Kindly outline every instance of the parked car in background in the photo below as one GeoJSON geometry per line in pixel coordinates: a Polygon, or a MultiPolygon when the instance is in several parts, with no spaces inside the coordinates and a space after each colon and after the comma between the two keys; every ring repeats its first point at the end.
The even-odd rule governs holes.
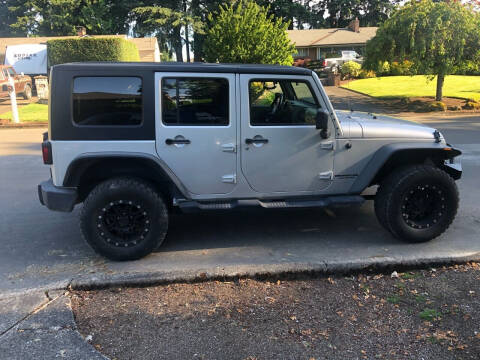
{"type": "Polygon", "coordinates": [[[319,72],[319,71],[323,71],[326,65],[326,60],[324,59],[312,60],[311,58],[307,57],[295,57],[294,60],[293,66],[298,67],[302,67],[307,68],[311,70],[319,72]]]}
{"type": "Polygon", "coordinates": [[[17,74],[12,66],[0,65],[0,99],[7,98],[9,95],[8,87],[10,85],[8,80],[9,76],[13,78],[15,86],[15,91],[17,95],[23,96],[24,99],[30,99],[32,96],[32,88],[33,90],[32,80],[30,76],[22,74],[17,74]]]}
{"type": "Polygon", "coordinates": [[[338,68],[343,64],[346,62],[350,61],[354,61],[360,64],[364,63],[363,62],[363,57],[355,51],[351,50],[344,50],[346,51],[341,51],[341,57],[331,58],[326,58],[325,61],[325,65],[324,69],[330,71],[334,69],[334,68],[338,68]]]}

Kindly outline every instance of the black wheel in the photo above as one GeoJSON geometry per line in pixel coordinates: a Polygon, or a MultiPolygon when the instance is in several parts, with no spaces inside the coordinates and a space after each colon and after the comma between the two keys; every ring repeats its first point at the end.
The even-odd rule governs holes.
{"type": "Polygon", "coordinates": [[[80,222],[82,234],[90,246],[99,254],[113,260],[133,260],[141,258],[150,253],[162,243],[165,238],[168,228],[168,210],[162,198],[153,188],[143,181],[126,178],[118,178],[103,182],[95,187],[88,196],[85,201],[82,209],[80,222]]]}
{"type": "Polygon", "coordinates": [[[27,100],[31,99],[32,97],[32,89],[30,85],[26,85],[24,89],[23,96],[24,99],[27,100]]]}
{"type": "Polygon", "coordinates": [[[459,198],[457,186],[454,181],[447,173],[436,167],[425,165],[416,165],[397,170],[384,180],[380,186],[375,199],[375,209],[379,222],[396,237],[411,242],[423,242],[428,241],[442,234],[450,225],[455,217],[458,208],[459,198]]]}

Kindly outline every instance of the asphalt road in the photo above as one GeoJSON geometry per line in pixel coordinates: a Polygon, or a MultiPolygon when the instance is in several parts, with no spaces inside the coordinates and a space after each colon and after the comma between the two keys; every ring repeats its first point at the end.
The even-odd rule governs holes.
{"type": "Polygon", "coordinates": [[[439,238],[427,244],[405,244],[395,239],[379,225],[373,213],[372,203],[368,202],[360,208],[348,208],[329,212],[319,209],[288,211],[255,210],[226,213],[183,215],[173,216],[168,238],[159,251],[139,261],[123,263],[109,262],[98,256],[86,245],[81,237],[78,224],[79,206],[71,213],[51,212],[39,204],[36,187],[39,182],[49,177],[48,167],[42,164],[40,153],[41,134],[46,129],[0,129],[0,297],[30,289],[63,287],[73,280],[92,278],[114,278],[119,276],[152,273],[163,274],[187,271],[216,271],[221,274],[252,269],[272,269],[301,264],[330,266],[341,263],[368,263],[414,261],[427,258],[437,259],[452,258],[480,254],[480,192],[477,185],[480,174],[480,116],[454,119],[439,117],[421,120],[439,128],[451,142],[464,150],[463,160],[464,176],[459,182],[461,204],[457,218],[449,230],[439,238]]]}

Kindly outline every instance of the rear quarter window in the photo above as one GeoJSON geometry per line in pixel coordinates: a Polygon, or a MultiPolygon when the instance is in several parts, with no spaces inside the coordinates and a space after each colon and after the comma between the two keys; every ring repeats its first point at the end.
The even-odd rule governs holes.
{"type": "Polygon", "coordinates": [[[77,77],[73,80],[72,103],[72,110],[73,122],[79,126],[136,126],[141,125],[143,117],[142,80],[140,77],[77,77]]]}

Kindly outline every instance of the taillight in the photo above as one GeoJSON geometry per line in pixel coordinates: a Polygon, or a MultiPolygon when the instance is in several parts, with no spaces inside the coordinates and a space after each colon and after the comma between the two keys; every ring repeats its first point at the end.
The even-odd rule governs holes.
{"type": "Polygon", "coordinates": [[[53,164],[52,151],[51,143],[48,141],[43,141],[42,144],[42,155],[44,164],[50,165],[53,164]]]}
{"type": "Polygon", "coordinates": [[[327,62],[324,58],[323,62],[323,66],[326,67],[327,66],[327,62]]]}

